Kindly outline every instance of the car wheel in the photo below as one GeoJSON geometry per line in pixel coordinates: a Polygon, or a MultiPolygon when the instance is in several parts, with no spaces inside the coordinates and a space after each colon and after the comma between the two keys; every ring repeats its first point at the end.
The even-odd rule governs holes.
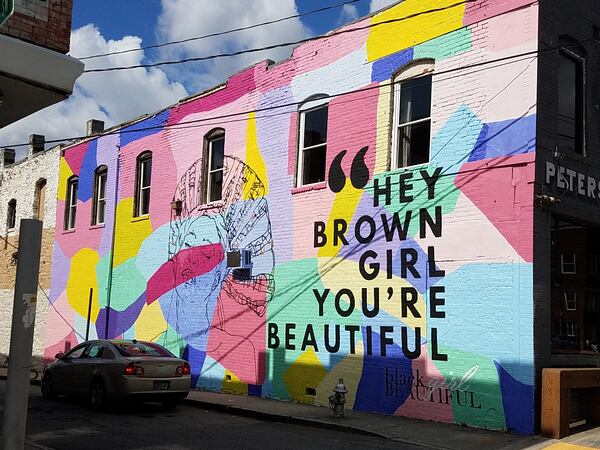
{"type": "Polygon", "coordinates": [[[89,398],[90,404],[93,409],[97,411],[101,411],[105,409],[107,403],[106,396],[106,392],[104,384],[101,380],[94,380],[90,388],[89,398]]]}
{"type": "Polygon", "coordinates": [[[53,384],[52,378],[50,374],[46,373],[43,377],[41,383],[41,388],[42,396],[47,399],[51,400],[56,398],[56,393],[53,384]]]}

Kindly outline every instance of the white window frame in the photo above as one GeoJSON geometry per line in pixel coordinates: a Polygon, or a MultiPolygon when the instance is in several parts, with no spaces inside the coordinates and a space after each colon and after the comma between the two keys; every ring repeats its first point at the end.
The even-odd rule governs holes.
{"type": "Polygon", "coordinates": [[[431,123],[430,129],[429,150],[431,152],[431,147],[433,132],[432,128],[433,122],[433,101],[434,95],[432,78],[432,90],[430,106],[430,113],[429,117],[401,124],[399,124],[400,118],[400,105],[401,87],[403,81],[411,81],[419,77],[424,76],[433,75],[434,69],[434,63],[431,61],[423,61],[414,63],[394,76],[393,81],[393,98],[392,131],[392,145],[390,170],[422,166],[429,163],[431,159],[431,153],[428,162],[408,165],[399,164],[400,151],[399,146],[399,129],[408,126],[430,121],[431,123]]]}
{"type": "Polygon", "coordinates": [[[214,142],[219,140],[223,140],[223,146],[225,146],[225,134],[223,131],[220,131],[209,134],[207,137],[207,154],[206,177],[206,204],[215,203],[221,201],[223,197],[223,192],[222,190],[219,199],[211,200],[211,179],[213,174],[220,172],[222,172],[222,188],[223,190],[224,178],[224,165],[219,169],[211,169],[212,164],[213,152],[213,146],[214,142]]]}
{"type": "MultiPolygon", "coordinates": [[[[325,143],[323,143],[307,147],[304,147],[304,142],[305,120],[306,114],[317,110],[321,108],[329,108],[329,97],[306,101],[302,106],[299,112],[300,116],[299,121],[298,148],[297,159],[296,187],[309,186],[322,183],[327,180],[319,182],[303,184],[304,162],[304,152],[323,147],[327,148],[329,131],[329,109],[328,109],[327,120],[327,133],[325,143]]],[[[325,175],[327,175],[327,167],[325,167],[325,175]]]]}
{"type": "Polygon", "coordinates": [[[566,311],[576,311],[577,309],[577,296],[575,292],[569,291],[563,291],[564,306],[566,311]],[[574,303],[574,306],[571,306],[570,303],[574,303]],[[571,296],[573,298],[568,298],[571,296]]]}
{"type": "Polygon", "coordinates": [[[565,325],[566,331],[566,335],[569,337],[578,337],[578,326],[576,322],[565,321],[565,325]]]}
{"type": "Polygon", "coordinates": [[[151,152],[144,152],[137,157],[137,169],[136,188],[135,217],[144,217],[148,216],[150,211],[151,191],[151,172],[150,175],[150,184],[147,186],[143,186],[143,182],[145,173],[146,162],[150,161],[150,165],[152,165],[152,160],[153,156],[151,152]],[[149,191],[148,198],[148,211],[143,213],[142,209],[143,191],[149,191]]]}
{"type": "Polygon", "coordinates": [[[63,229],[66,231],[75,229],[76,221],[77,199],[78,188],[78,184],[79,178],[75,176],[70,178],[67,182],[67,194],[65,204],[65,213],[63,229]]]}
{"type": "Polygon", "coordinates": [[[108,170],[107,166],[101,166],[96,169],[95,173],[94,194],[94,202],[92,210],[93,215],[92,220],[92,226],[97,225],[101,225],[105,223],[106,201],[106,189],[108,170]],[[100,205],[102,205],[103,217],[102,221],[100,221],[100,205]],[[103,189],[104,191],[104,195],[102,195],[103,189]],[[100,186],[102,182],[103,186],[100,186]]]}
{"type": "Polygon", "coordinates": [[[573,257],[573,261],[572,263],[568,262],[567,264],[569,265],[573,264],[573,271],[569,271],[565,270],[565,263],[564,258],[565,254],[561,252],[561,274],[567,274],[571,275],[577,273],[576,268],[576,253],[574,252],[572,253],[573,257]]]}

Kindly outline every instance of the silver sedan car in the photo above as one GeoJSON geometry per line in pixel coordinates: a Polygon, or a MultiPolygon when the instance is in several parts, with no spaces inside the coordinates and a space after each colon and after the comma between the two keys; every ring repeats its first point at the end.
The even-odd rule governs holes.
{"type": "Polygon", "coordinates": [[[112,401],[125,398],[143,401],[157,401],[166,406],[173,406],[179,403],[188,395],[191,383],[190,366],[185,360],[176,357],[170,352],[158,344],[133,340],[96,340],[83,343],[75,347],[65,354],[57,353],[56,360],[47,365],[42,376],[41,390],[44,397],[50,399],[54,398],[58,395],[86,396],[94,409],[103,409],[112,401]]]}

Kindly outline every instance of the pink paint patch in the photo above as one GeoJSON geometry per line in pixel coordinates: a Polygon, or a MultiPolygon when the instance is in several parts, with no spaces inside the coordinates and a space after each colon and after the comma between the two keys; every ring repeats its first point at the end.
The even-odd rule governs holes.
{"type": "Polygon", "coordinates": [[[342,150],[348,151],[342,162],[342,169],[347,178],[347,183],[350,183],[350,171],[355,155],[364,147],[368,147],[365,157],[365,163],[369,171],[369,178],[374,174],[375,156],[376,128],[372,125],[377,122],[377,116],[378,98],[368,91],[348,94],[341,98],[334,99],[330,102],[329,111],[328,147],[327,152],[327,173],[333,160],[342,150]],[[360,109],[361,120],[356,120],[357,109],[360,109]]]}
{"type": "Polygon", "coordinates": [[[208,347],[208,355],[214,359],[245,383],[259,385],[264,383],[266,372],[266,320],[264,315],[261,317],[247,305],[241,303],[240,299],[251,299],[254,305],[265,305],[266,299],[266,293],[255,290],[251,285],[245,285],[235,282],[231,276],[225,282],[226,287],[221,291],[215,311],[209,336],[208,347]]]}
{"type": "Polygon", "coordinates": [[[535,153],[531,153],[512,157],[497,158],[463,164],[455,180],[455,185],[475,204],[526,262],[531,262],[533,257],[533,190],[535,153]]]}
{"type": "Polygon", "coordinates": [[[107,229],[102,227],[90,228],[89,221],[91,214],[91,201],[83,203],[78,200],[75,228],[64,232],[62,220],[64,216],[64,201],[57,201],[57,216],[59,224],[56,229],[55,237],[64,253],[65,257],[71,258],[83,248],[89,248],[95,251],[98,251],[102,235],[107,229]]]}
{"type": "Polygon", "coordinates": [[[505,13],[513,10],[537,3],[537,0],[481,0],[474,3],[471,3],[466,6],[463,22],[464,25],[470,25],[505,13]]]}
{"type": "Polygon", "coordinates": [[[189,115],[205,111],[213,110],[228,104],[240,98],[256,89],[255,76],[255,68],[251,67],[229,78],[226,87],[213,93],[174,107],[170,113],[168,123],[170,125],[178,123],[182,121],[189,115]]]}
{"type": "Polygon", "coordinates": [[[224,251],[221,244],[211,244],[189,248],[181,251],[172,259],[163,264],[154,274],[147,283],[146,302],[150,304],[160,298],[163,294],[192,279],[209,272],[215,268],[224,258],[224,251]]]}
{"type": "Polygon", "coordinates": [[[429,359],[427,353],[427,345],[423,345],[421,356],[412,362],[413,374],[412,394],[401,407],[397,409],[394,415],[434,421],[451,423],[453,421],[452,404],[450,400],[448,404],[445,403],[445,390],[448,386],[444,377],[429,359]],[[427,393],[430,390],[422,386],[436,387],[433,391],[433,396],[427,393]],[[437,388],[441,389],[442,400],[440,402],[438,397],[440,393],[437,388]]]}
{"type": "Polygon", "coordinates": [[[82,163],[87,151],[89,146],[89,142],[67,149],[64,154],[65,160],[69,166],[74,175],[79,176],[82,163]]]}
{"type": "Polygon", "coordinates": [[[60,352],[64,353],[70,349],[78,344],[77,337],[73,331],[71,331],[70,334],[65,337],[55,344],[45,348],[43,357],[44,365],[55,360],[55,355],[60,352]]]}

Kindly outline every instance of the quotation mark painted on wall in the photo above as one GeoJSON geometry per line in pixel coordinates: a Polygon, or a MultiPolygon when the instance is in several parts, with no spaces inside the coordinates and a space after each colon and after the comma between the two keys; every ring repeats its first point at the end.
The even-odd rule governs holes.
{"type": "MultiPolygon", "coordinates": [[[[350,175],[350,180],[354,188],[361,189],[365,187],[369,180],[369,170],[365,162],[365,156],[369,147],[367,146],[361,149],[355,156],[351,166],[350,175]]],[[[342,191],[346,183],[346,175],[341,167],[342,161],[348,150],[343,150],[337,155],[336,155],[331,164],[329,172],[328,183],[330,188],[334,193],[338,193],[342,191]]]]}

